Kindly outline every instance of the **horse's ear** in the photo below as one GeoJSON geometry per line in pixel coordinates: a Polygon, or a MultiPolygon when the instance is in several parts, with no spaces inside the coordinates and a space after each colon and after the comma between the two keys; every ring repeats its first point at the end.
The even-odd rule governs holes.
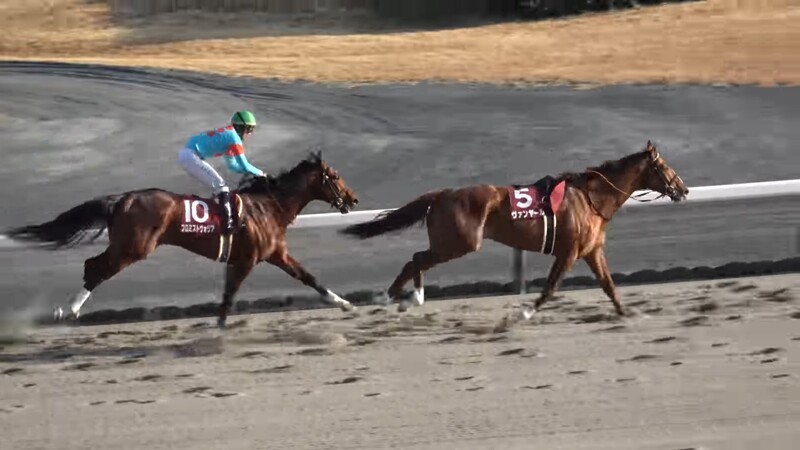
{"type": "Polygon", "coordinates": [[[648,139],[646,147],[646,150],[650,152],[655,152],[656,150],[655,146],[652,143],[652,142],[648,139]]]}

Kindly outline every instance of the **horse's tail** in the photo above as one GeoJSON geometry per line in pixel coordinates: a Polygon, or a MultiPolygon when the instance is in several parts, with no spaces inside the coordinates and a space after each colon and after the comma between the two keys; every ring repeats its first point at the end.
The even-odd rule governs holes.
{"type": "Polygon", "coordinates": [[[119,195],[111,195],[87,201],[62,213],[52,220],[41,224],[24,226],[12,229],[6,235],[13,240],[40,243],[45,243],[47,248],[55,249],[72,247],[82,242],[86,242],[85,238],[88,231],[97,231],[94,235],[89,238],[87,242],[92,242],[97,239],[110,224],[114,211],[115,204],[123,197],[119,195]]]}
{"type": "Polygon", "coordinates": [[[426,193],[417,198],[405,205],[395,210],[382,214],[371,221],[364,222],[349,226],[341,230],[339,233],[356,236],[362,239],[366,239],[389,232],[407,228],[416,223],[423,221],[426,217],[430,206],[440,194],[443,191],[439,190],[426,193]]]}

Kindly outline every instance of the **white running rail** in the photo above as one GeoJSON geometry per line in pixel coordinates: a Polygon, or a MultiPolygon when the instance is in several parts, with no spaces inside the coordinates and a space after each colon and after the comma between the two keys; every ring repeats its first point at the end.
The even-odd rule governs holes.
{"type": "MultiPolygon", "coordinates": [[[[690,192],[684,203],[692,204],[706,202],[800,195],[800,179],[695,187],[689,187],[690,192]]],[[[292,227],[297,228],[313,228],[337,226],[341,227],[373,219],[382,212],[395,210],[392,208],[383,210],[354,211],[348,214],[330,213],[299,215],[292,227]]],[[[524,252],[514,248],[512,274],[516,292],[525,293],[524,275],[525,269],[524,252]]],[[[629,199],[622,207],[637,207],[649,205],[661,205],[670,203],[669,199],[665,197],[648,202],[639,202],[629,199]]],[[[0,235],[0,249],[8,249],[19,248],[22,244],[15,243],[3,235],[0,235]]],[[[657,193],[651,193],[652,198],[657,197],[657,193]]],[[[635,195],[644,191],[636,191],[635,195]]],[[[105,232],[103,238],[107,239],[105,232]]],[[[408,201],[413,200],[411,196],[408,201]]]]}
{"type": "MultiPolygon", "coordinates": [[[[689,186],[690,193],[684,203],[690,204],[715,201],[723,201],[793,195],[800,195],[800,179],[788,180],[694,187],[689,186]]],[[[292,226],[296,228],[311,228],[337,226],[345,226],[372,219],[382,212],[396,209],[379,210],[354,211],[344,215],[340,213],[330,213],[299,215],[292,226]]],[[[667,204],[671,202],[666,196],[659,199],[644,203],[629,199],[622,207],[637,207],[651,205],[667,204]]],[[[656,198],[658,193],[652,193],[644,198],[656,198]]],[[[646,191],[636,191],[633,195],[639,194],[646,191]]],[[[416,197],[409,197],[409,201],[416,197]]]]}

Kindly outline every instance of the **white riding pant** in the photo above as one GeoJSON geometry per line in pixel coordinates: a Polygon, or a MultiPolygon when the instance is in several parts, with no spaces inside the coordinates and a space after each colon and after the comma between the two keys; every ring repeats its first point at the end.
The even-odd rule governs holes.
{"type": "Polygon", "coordinates": [[[211,187],[214,195],[220,192],[229,192],[229,189],[224,180],[212,166],[200,158],[198,154],[193,149],[185,148],[178,153],[178,163],[184,170],[200,182],[211,187]]]}

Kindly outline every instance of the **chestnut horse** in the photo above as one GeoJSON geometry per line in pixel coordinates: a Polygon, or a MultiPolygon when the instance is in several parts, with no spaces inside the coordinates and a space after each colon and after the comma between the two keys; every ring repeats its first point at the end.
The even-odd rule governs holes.
{"type": "MultiPolygon", "coordinates": [[[[47,243],[49,249],[60,249],[84,242],[87,231],[94,229],[98,232],[88,241],[94,241],[107,227],[109,243],[103,253],[84,261],[84,287],[74,298],[66,315],[61,308],[56,308],[56,319],[77,318],[81,307],[96,287],[130,265],[145,258],[161,245],[177,246],[218,262],[224,245],[219,232],[219,212],[209,212],[215,205],[211,199],[182,195],[159,189],[145,189],[96,198],[66,211],[51,221],[42,224],[25,226],[11,230],[8,234],[14,240],[47,243]],[[187,224],[187,219],[198,216],[203,225],[187,224]]],[[[320,150],[275,178],[258,177],[244,178],[232,196],[241,211],[238,230],[227,244],[225,287],[217,324],[224,327],[233,299],[241,284],[258,263],[265,261],[280,268],[291,276],[319,292],[325,302],[338,306],[344,311],[354,310],[354,306],[323,286],[289,254],[286,241],[286,230],[303,208],[313,200],[325,201],[345,214],[359,201],[332,167],[322,160],[320,150]]]]}
{"type": "MultiPolygon", "coordinates": [[[[522,216],[511,209],[512,190],[518,198],[527,196],[526,205],[531,205],[531,190],[517,190],[486,184],[427,192],[406,205],[371,220],[347,227],[339,232],[364,239],[406,228],[420,221],[426,221],[430,248],[414,254],[385,293],[390,301],[402,297],[404,285],[413,278],[415,288],[412,301],[420,306],[424,300],[423,273],[435,266],[479,250],[483,239],[487,238],[517,249],[550,254],[555,257],[544,288],[532,309],[523,309],[523,315],[528,320],[554,294],[564,276],[579,259],[584,259],[591,269],[619,315],[625,315],[608,268],[604,252],[606,228],[612,217],[635,190],[656,191],[676,202],[685,198],[689,191],[681,179],[659,154],[655,146],[649,140],[644,150],[578,173],[564,173],[553,179],[551,186],[560,187],[559,200],[552,205],[549,240],[545,238],[546,221],[542,215],[522,216]]],[[[557,189],[547,188],[539,191],[542,197],[554,195],[557,189]]],[[[400,310],[404,311],[409,302],[401,299],[400,310]]]]}

